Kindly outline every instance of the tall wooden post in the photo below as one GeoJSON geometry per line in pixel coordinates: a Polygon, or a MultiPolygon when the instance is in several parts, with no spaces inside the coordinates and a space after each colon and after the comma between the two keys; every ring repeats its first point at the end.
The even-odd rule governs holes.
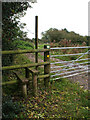
{"type": "MultiPolygon", "coordinates": [[[[50,62],[50,58],[49,51],[45,51],[47,52],[44,52],[44,62],[50,62]]],[[[44,74],[50,74],[50,64],[46,65],[44,65],[44,74]]],[[[45,87],[49,87],[49,85],[50,77],[46,77],[45,79],[44,77],[44,83],[45,87]]],[[[48,45],[44,45],[44,49],[50,49],[50,46],[48,45]]]]}
{"type": "MultiPolygon", "coordinates": [[[[35,16],[35,49],[38,49],[38,16],[35,16]]],[[[36,52],[35,55],[35,62],[38,63],[38,52],[36,52]]],[[[36,65],[36,71],[38,67],[36,65]]]]}

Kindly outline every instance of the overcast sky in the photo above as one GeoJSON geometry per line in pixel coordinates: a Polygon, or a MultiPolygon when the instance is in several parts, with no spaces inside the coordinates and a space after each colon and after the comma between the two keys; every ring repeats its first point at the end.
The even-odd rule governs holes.
{"type": "Polygon", "coordinates": [[[43,32],[49,29],[50,28],[56,28],[60,30],[65,28],[69,31],[73,31],[83,36],[88,35],[88,4],[89,0],[37,0],[37,3],[31,4],[33,8],[27,10],[25,17],[22,18],[21,21],[27,24],[28,33],[28,37],[30,38],[34,38],[35,36],[35,17],[36,15],[38,16],[39,26],[38,24],[39,34],[39,38],[41,38],[41,32],[43,32]]]}

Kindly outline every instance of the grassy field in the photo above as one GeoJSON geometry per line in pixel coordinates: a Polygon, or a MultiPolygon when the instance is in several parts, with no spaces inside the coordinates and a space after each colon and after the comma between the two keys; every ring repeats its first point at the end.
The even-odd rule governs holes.
{"type": "MultiPolygon", "coordinates": [[[[90,109],[89,108],[89,104],[88,100],[89,98],[89,94],[88,90],[85,90],[78,85],[78,83],[72,83],[67,79],[59,79],[61,80],[50,82],[49,84],[49,88],[45,89],[43,80],[40,80],[38,86],[38,95],[37,97],[33,97],[31,93],[29,93],[30,89],[30,87],[28,91],[28,96],[26,99],[21,96],[20,86],[17,85],[19,84],[7,85],[3,86],[3,97],[4,95],[3,104],[3,117],[7,119],[7,118],[14,119],[14,118],[19,119],[38,118],[54,118],[54,119],[58,118],[77,119],[81,119],[81,118],[85,119],[89,119],[89,115],[88,114],[90,109]],[[7,96],[9,98],[10,95],[10,99],[7,99],[6,100],[7,96]]],[[[14,58],[14,64],[18,64],[33,63],[23,54],[19,55],[16,55],[14,58]]],[[[13,75],[13,71],[10,72],[12,73],[4,77],[5,80],[14,80],[17,78],[13,75]]],[[[24,75],[25,73],[24,69],[19,69],[17,70],[21,73],[20,74],[24,75]]],[[[39,69],[40,73],[42,73],[43,68],[38,67],[40,68],[39,69]]],[[[43,48],[43,45],[40,45],[40,48],[43,48]]],[[[31,47],[30,48],[31,50],[31,47]]]]}

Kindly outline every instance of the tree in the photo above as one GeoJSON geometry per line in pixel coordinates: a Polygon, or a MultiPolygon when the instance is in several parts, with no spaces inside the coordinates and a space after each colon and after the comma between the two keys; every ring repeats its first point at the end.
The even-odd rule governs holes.
{"type": "Polygon", "coordinates": [[[60,41],[66,40],[67,41],[71,40],[71,44],[82,44],[84,41],[87,45],[88,42],[86,41],[88,41],[86,36],[81,36],[78,34],[77,34],[73,31],[70,32],[65,28],[61,30],[59,30],[55,28],[50,28],[50,29],[42,33],[42,40],[46,41],[44,40],[54,42],[59,43],[57,42],[62,43],[60,41]]]}
{"type": "Polygon", "coordinates": [[[42,32],[42,40],[44,40],[52,42],[57,41],[55,42],[61,41],[59,40],[63,38],[62,35],[58,29],[54,28],[50,28],[50,29],[44,32],[42,32]]]}
{"type": "MultiPolygon", "coordinates": [[[[20,18],[21,17],[25,15],[25,11],[26,11],[28,7],[31,7],[29,3],[27,2],[2,2],[2,24],[3,22],[2,29],[2,50],[9,50],[16,49],[13,43],[14,40],[19,40],[17,39],[22,38],[26,36],[26,35],[27,34],[22,31],[21,32],[21,28],[23,28],[25,24],[21,24],[19,20],[20,18]]],[[[10,65],[12,62],[13,56],[11,55],[6,55],[1,59],[3,59],[2,64],[5,65],[10,65]]]]}

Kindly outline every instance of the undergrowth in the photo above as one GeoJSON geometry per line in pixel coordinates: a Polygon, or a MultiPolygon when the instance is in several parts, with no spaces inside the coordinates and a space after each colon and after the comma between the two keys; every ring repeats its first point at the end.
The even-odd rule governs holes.
{"type": "MultiPolygon", "coordinates": [[[[89,118],[88,114],[89,108],[88,96],[89,96],[88,90],[81,89],[79,85],[75,83],[71,83],[68,79],[59,79],[61,80],[50,82],[49,84],[49,88],[45,89],[43,80],[42,79],[41,84],[38,85],[38,93],[37,97],[33,97],[32,95],[28,94],[28,96],[26,99],[21,97],[20,85],[19,87],[18,84],[9,85],[3,86],[3,95],[6,96],[11,96],[12,101],[8,100],[10,101],[5,100],[5,102],[3,102],[4,107],[2,108],[6,108],[7,107],[6,101],[7,101],[7,103],[10,103],[11,101],[12,107],[11,106],[9,107],[13,110],[10,117],[10,115],[8,115],[9,119],[13,118],[20,119],[39,118],[55,118],[53,119],[60,118],[72,118],[79,119],[84,118],[82,119],[87,119],[89,118]],[[17,107],[20,106],[19,108],[17,107]]],[[[14,58],[14,65],[19,64],[33,63],[25,56],[27,55],[19,54],[21,55],[16,55],[14,58]]],[[[4,77],[6,77],[5,80],[15,80],[16,78],[13,73],[13,71],[11,71],[11,74],[4,77]]],[[[20,72],[23,75],[25,75],[25,69],[17,69],[16,71],[20,72]]],[[[39,67],[39,70],[41,74],[43,70],[44,69],[39,67]]],[[[3,111],[4,118],[8,116],[7,115],[5,116],[4,112],[7,113],[7,111],[3,111]]],[[[9,106],[11,104],[9,104],[7,105],[9,106]]],[[[8,108],[7,110],[9,110],[8,108]]]]}
{"type": "MultiPolygon", "coordinates": [[[[66,79],[62,79],[58,81],[54,81],[47,90],[43,89],[42,89],[38,90],[38,96],[36,97],[32,97],[28,96],[28,98],[20,101],[21,104],[23,104],[23,106],[25,109],[25,111],[21,112],[18,117],[25,118],[76,118],[80,119],[81,118],[88,119],[88,109],[89,111],[88,102],[88,91],[86,90],[81,89],[78,84],[73,84],[69,81],[66,79]]],[[[43,88],[43,86],[41,87],[43,88]]]]}

